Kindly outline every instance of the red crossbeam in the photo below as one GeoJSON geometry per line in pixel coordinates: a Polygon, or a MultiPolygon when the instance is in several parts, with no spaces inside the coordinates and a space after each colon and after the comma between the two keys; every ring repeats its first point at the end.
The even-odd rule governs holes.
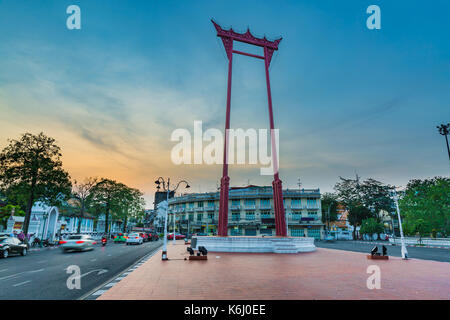
{"type": "Polygon", "coordinates": [[[261,56],[248,53],[235,50],[231,51],[234,53],[243,55],[252,57],[262,59],[263,59],[264,61],[265,57],[261,56]]]}

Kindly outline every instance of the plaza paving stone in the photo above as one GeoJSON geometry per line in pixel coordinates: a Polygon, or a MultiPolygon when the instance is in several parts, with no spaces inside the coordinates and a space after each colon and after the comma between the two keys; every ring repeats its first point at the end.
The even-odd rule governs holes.
{"type": "Polygon", "coordinates": [[[406,261],[393,256],[387,261],[380,260],[376,261],[367,259],[365,253],[319,248],[315,252],[294,254],[257,253],[221,253],[209,252],[207,261],[184,261],[188,254],[183,241],[178,241],[176,245],[169,244],[168,251],[169,261],[161,261],[161,251],[100,296],[99,300],[120,299],[162,299],[166,300],[179,299],[203,300],[208,299],[227,300],[280,299],[284,300],[299,299],[341,299],[345,300],[352,299],[450,299],[450,263],[411,259],[406,261]],[[369,275],[366,268],[371,265],[379,265],[381,272],[381,289],[368,289],[366,283],[369,275]]]}

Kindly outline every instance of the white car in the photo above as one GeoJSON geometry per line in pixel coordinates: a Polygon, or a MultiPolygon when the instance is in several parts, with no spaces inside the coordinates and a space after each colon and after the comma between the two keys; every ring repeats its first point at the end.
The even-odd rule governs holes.
{"type": "Polygon", "coordinates": [[[71,235],[67,240],[63,240],[59,241],[60,246],[64,252],[71,251],[80,251],[93,250],[94,248],[94,244],[96,244],[96,241],[88,235],[71,235]]]}
{"type": "Polygon", "coordinates": [[[138,234],[140,233],[133,233],[129,234],[127,239],[126,241],[126,245],[135,244],[143,244],[143,238],[138,234]]]}

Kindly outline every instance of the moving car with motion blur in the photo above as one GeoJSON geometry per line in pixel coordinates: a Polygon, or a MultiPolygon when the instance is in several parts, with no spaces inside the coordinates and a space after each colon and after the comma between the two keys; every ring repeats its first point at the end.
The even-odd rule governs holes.
{"type": "Polygon", "coordinates": [[[150,239],[147,233],[140,232],[139,234],[140,236],[143,240],[143,242],[147,242],[151,240],[150,239]]]}
{"type": "Polygon", "coordinates": [[[154,233],[147,233],[149,241],[155,241],[159,240],[159,238],[158,234],[154,233]]]}
{"type": "Polygon", "coordinates": [[[119,233],[118,235],[114,236],[113,241],[115,243],[126,243],[128,236],[126,233],[119,233]]]}
{"type": "Polygon", "coordinates": [[[140,235],[139,233],[130,233],[126,241],[126,245],[135,244],[143,244],[143,239],[140,235]]]}
{"type": "MultiPolygon", "coordinates": [[[[175,235],[175,239],[178,240],[183,239],[187,236],[177,233],[175,235]]],[[[172,240],[173,238],[173,233],[169,233],[167,236],[168,241],[169,240],[172,240]]]]}
{"type": "Polygon", "coordinates": [[[70,235],[67,240],[62,240],[59,242],[61,249],[62,247],[63,252],[72,251],[82,251],[93,250],[96,243],[96,242],[91,236],[87,235],[70,235]]]}
{"type": "Polygon", "coordinates": [[[0,237],[0,257],[5,258],[6,258],[11,254],[20,254],[24,257],[27,253],[27,245],[23,243],[18,239],[14,237],[6,236],[2,236],[4,237],[0,237]]]}

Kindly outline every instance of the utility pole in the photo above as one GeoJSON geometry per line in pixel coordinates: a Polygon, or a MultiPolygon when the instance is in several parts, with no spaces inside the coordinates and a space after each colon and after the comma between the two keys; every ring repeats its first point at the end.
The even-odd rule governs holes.
{"type": "Polygon", "coordinates": [[[448,136],[450,132],[450,123],[446,124],[442,124],[439,126],[437,126],[438,129],[440,134],[444,136],[446,141],[446,144],[448,152],[449,159],[450,161],[450,151],[448,139],[447,135],[448,136]]]}

